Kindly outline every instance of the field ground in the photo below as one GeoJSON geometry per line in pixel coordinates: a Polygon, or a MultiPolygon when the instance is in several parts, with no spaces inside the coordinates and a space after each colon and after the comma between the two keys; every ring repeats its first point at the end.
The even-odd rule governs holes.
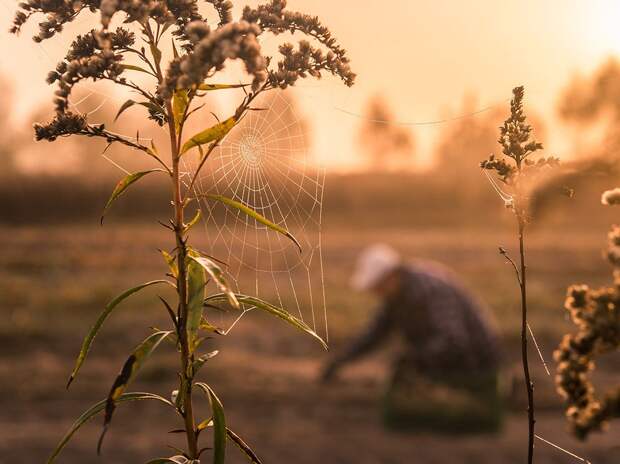
{"type": "MultiPolygon", "coordinates": [[[[128,226],[110,225],[103,228],[80,225],[1,227],[0,236],[0,463],[22,464],[42,462],[72,421],[90,404],[104,397],[127,352],[148,332],[146,326],[165,323],[165,314],[152,301],[155,292],[147,291],[134,297],[108,321],[75,385],[68,392],[63,388],[83,335],[105,303],[124,288],[159,276],[163,266],[156,250],[171,243],[165,232],[139,224],[128,226]]],[[[390,355],[390,347],[345,371],[339,379],[327,385],[317,382],[318,371],[328,355],[310,340],[276,320],[250,313],[227,338],[217,342],[221,352],[201,374],[221,394],[230,426],[243,436],[268,464],[353,463],[361,464],[388,463],[523,463],[526,426],[522,397],[507,394],[510,414],[503,432],[497,436],[452,437],[388,432],[382,428],[377,407],[390,355]]],[[[505,228],[366,228],[355,230],[335,225],[324,229],[325,282],[330,316],[330,343],[336,351],[364,324],[372,304],[347,290],[346,281],[359,248],[380,237],[411,256],[436,259],[452,267],[492,308],[505,342],[505,372],[507,391],[513,377],[519,382],[517,291],[512,270],[497,253],[498,243],[514,250],[514,241],[505,228]]],[[[567,284],[584,281],[599,286],[609,281],[609,270],[600,258],[607,229],[596,227],[571,233],[532,231],[530,246],[532,324],[545,357],[553,368],[552,352],[564,332],[573,329],[561,309],[567,284]]],[[[174,417],[157,404],[134,404],[121,405],[107,437],[102,458],[96,459],[95,448],[101,424],[99,418],[81,430],[64,452],[60,462],[138,463],[174,453],[160,443],[183,444],[166,432],[179,426],[174,417]]],[[[538,433],[597,464],[620,463],[620,423],[611,424],[610,430],[581,444],[569,435],[552,382],[532,352],[540,411],[538,417],[538,433]]],[[[149,390],[166,396],[175,386],[175,353],[163,348],[146,366],[132,390],[149,390]]],[[[580,462],[540,442],[537,446],[538,464],[580,462]]],[[[617,383],[618,359],[602,361],[596,376],[600,385],[613,377],[617,383]]],[[[230,463],[246,462],[234,448],[230,448],[230,463]]],[[[207,415],[203,401],[199,411],[207,415]]]]}

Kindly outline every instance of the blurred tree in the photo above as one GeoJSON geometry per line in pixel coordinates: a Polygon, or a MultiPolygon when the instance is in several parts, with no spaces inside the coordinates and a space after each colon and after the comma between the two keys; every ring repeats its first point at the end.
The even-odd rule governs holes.
{"type": "MultiPolygon", "coordinates": [[[[473,180],[479,182],[480,169],[479,164],[480,158],[496,150],[497,140],[497,129],[503,121],[505,112],[503,107],[498,106],[486,112],[447,123],[443,127],[437,138],[434,159],[437,166],[441,166],[443,175],[448,177],[451,183],[456,175],[466,181],[473,180]]],[[[458,112],[459,115],[471,114],[479,110],[477,98],[473,95],[466,95],[458,112]]]]}
{"type": "Polygon", "coordinates": [[[374,170],[392,170],[412,167],[415,151],[415,142],[412,132],[408,129],[397,125],[393,114],[385,98],[380,96],[375,96],[369,100],[365,112],[364,122],[360,130],[358,141],[361,149],[365,156],[367,164],[374,170]]]}
{"type": "Polygon", "coordinates": [[[598,191],[609,187],[617,182],[617,177],[620,173],[620,155],[618,150],[620,146],[620,62],[613,57],[602,64],[589,76],[576,75],[560,96],[557,111],[562,120],[571,125],[570,135],[575,139],[571,145],[575,159],[562,163],[561,167],[543,184],[533,194],[532,213],[536,214],[540,211],[550,210],[559,191],[574,190],[578,196],[588,195],[590,197],[596,196],[598,191]]]}
{"type": "Polygon", "coordinates": [[[582,147],[580,151],[585,152],[588,157],[609,154],[614,155],[620,145],[620,63],[616,58],[611,58],[596,69],[590,76],[586,77],[579,75],[575,76],[571,82],[563,92],[559,100],[558,109],[559,116],[565,121],[572,124],[581,130],[571,131],[577,138],[577,145],[582,147]],[[598,129],[603,131],[603,139],[584,146],[583,134],[589,129],[598,129]]]}

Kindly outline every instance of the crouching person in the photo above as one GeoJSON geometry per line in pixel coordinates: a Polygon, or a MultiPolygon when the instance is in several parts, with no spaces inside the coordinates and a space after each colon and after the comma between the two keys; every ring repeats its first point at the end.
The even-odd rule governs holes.
{"type": "Polygon", "coordinates": [[[404,341],[402,351],[394,362],[391,378],[384,399],[384,418],[386,425],[392,428],[452,433],[494,432],[499,430],[503,418],[498,385],[499,349],[497,337],[482,307],[451,273],[437,264],[427,263],[405,264],[394,250],[386,245],[375,245],[362,252],[351,284],[357,290],[374,292],[382,301],[373,321],[365,332],[351,344],[349,348],[333,358],[324,368],[322,376],[325,381],[331,380],[342,366],[367,354],[392,335],[399,333],[404,341]]]}

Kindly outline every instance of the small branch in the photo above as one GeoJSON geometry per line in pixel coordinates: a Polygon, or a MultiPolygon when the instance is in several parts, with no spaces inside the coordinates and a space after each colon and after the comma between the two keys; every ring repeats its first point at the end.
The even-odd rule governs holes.
{"type": "Polygon", "coordinates": [[[145,54],[138,50],[130,48],[127,48],[122,50],[124,52],[128,52],[135,53],[143,62],[149,66],[150,70],[149,74],[153,74],[153,77],[157,78],[156,71],[156,70],[148,59],[145,54]]]}
{"type": "Polygon", "coordinates": [[[91,125],[87,125],[87,127],[81,131],[76,134],[80,135],[84,135],[90,137],[100,137],[106,139],[107,143],[112,143],[117,142],[135,149],[146,152],[150,149],[149,148],[141,144],[127,139],[119,135],[113,133],[105,129],[100,126],[91,125]]]}
{"type": "Polygon", "coordinates": [[[522,282],[520,274],[516,264],[512,258],[508,254],[507,250],[500,246],[499,249],[499,253],[506,258],[509,263],[511,264],[514,269],[519,285],[520,287],[522,283],[522,282]]]}
{"type": "Polygon", "coordinates": [[[130,81],[126,80],[121,80],[109,77],[105,77],[105,79],[109,80],[116,84],[130,88],[144,96],[147,100],[151,102],[156,103],[155,97],[141,88],[136,84],[130,81]]]}
{"type": "Polygon", "coordinates": [[[95,137],[104,138],[108,143],[107,150],[112,143],[120,143],[124,145],[143,152],[157,161],[166,171],[170,176],[172,173],[171,169],[148,147],[139,143],[130,140],[100,127],[101,126],[88,125],[85,129],[75,134],[76,135],[83,135],[89,137],[95,137]]]}

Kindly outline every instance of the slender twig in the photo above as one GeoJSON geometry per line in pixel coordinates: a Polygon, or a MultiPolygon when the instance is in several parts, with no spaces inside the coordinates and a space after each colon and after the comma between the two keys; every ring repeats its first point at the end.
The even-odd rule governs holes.
{"type": "Polygon", "coordinates": [[[154,77],[157,78],[156,70],[155,69],[152,64],[148,59],[145,54],[138,50],[131,48],[126,48],[121,50],[123,51],[121,52],[126,52],[135,53],[144,63],[148,65],[150,69],[149,74],[150,74],[154,77]]]}
{"type": "Polygon", "coordinates": [[[507,251],[507,250],[500,246],[499,249],[499,253],[506,258],[509,263],[511,264],[515,272],[519,285],[521,285],[521,276],[519,271],[515,262],[510,256],[507,251]]]}
{"type": "Polygon", "coordinates": [[[517,211],[518,227],[520,266],[520,274],[521,278],[520,282],[521,304],[522,313],[521,330],[521,341],[522,363],[527,394],[528,404],[527,410],[528,416],[528,464],[532,464],[534,455],[535,420],[534,387],[530,374],[528,356],[528,345],[527,332],[528,328],[527,315],[528,310],[527,303],[527,285],[526,272],[525,249],[525,220],[522,215],[522,212],[517,211]]]}

